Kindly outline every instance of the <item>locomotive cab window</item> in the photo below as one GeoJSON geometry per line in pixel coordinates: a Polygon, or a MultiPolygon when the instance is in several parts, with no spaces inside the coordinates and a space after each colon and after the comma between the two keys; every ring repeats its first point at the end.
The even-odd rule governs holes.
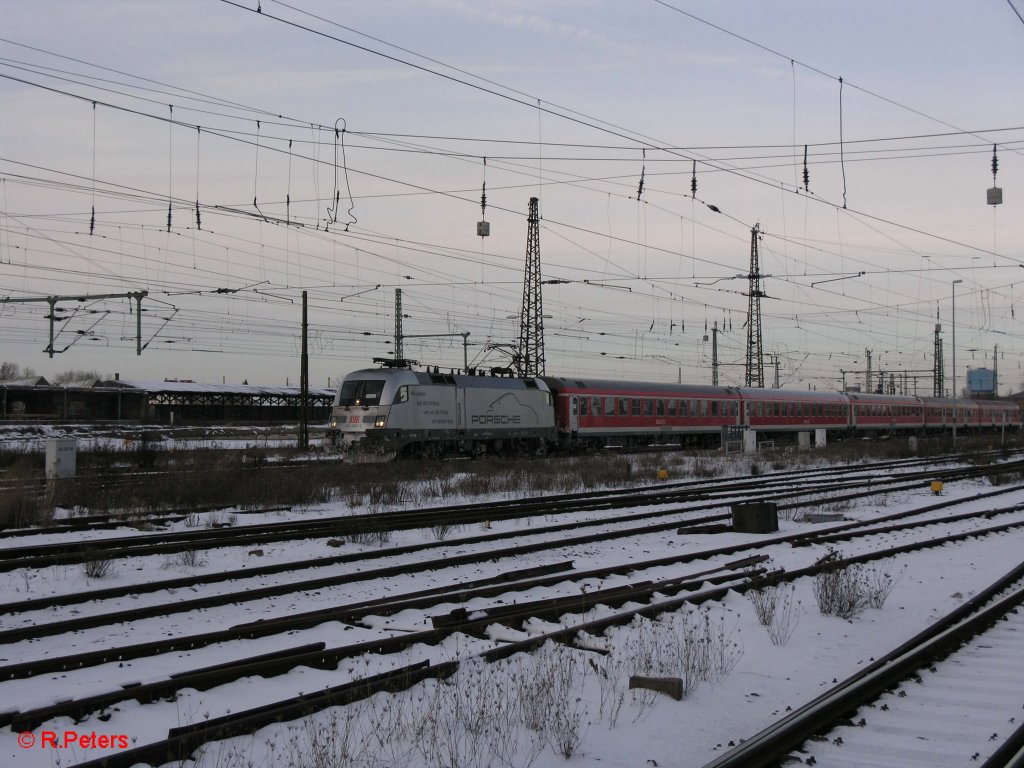
{"type": "Polygon", "coordinates": [[[380,399],[385,384],[385,380],[348,380],[343,383],[339,395],[337,405],[342,406],[375,406],[380,404],[380,399]]]}
{"type": "Polygon", "coordinates": [[[409,387],[406,385],[402,385],[404,386],[399,387],[396,393],[393,404],[397,404],[407,402],[409,397],[409,387]]]}

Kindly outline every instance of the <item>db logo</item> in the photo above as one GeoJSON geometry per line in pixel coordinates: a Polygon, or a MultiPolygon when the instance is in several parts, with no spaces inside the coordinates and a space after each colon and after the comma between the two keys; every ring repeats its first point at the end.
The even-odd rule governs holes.
{"type": "Polygon", "coordinates": [[[350,416],[348,420],[350,424],[356,424],[360,423],[361,419],[359,416],[350,416]]]}

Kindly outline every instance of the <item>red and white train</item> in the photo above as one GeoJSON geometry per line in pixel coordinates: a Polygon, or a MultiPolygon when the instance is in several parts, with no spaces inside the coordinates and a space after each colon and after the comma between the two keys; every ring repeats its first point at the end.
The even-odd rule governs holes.
{"type": "Polygon", "coordinates": [[[718,445],[731,433],[753,430],[763,439],[778,439],[794,433],[824,429],[832,436],[895,434],[922,434],[952,429],[954,419],[960,431],[1021,427],[1021,413],[1015,402],[944,398],[618,381],[577,377],[511,378],[392,368],[358,370],[345,377],[335,399],[327,437],[337,447],[392,451],[405,455],[563,450],[594,450],[609,446],[691,444],[718,445]]]}

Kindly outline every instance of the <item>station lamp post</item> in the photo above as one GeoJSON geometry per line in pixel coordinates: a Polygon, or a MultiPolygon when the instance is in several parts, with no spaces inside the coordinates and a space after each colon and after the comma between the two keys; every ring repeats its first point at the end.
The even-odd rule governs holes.
{"type": "Polygon", "coordinates": [[[955,307],[955,297],[956,285],[964,281],[961,279],[952,280],[952,310],[951,314],[952,322],[952,370],[953,404],[953,430],[952,435],[954,444],[957,438],[957,421],[958,417],[957,406],[957,375],[956,352],[956,330],[955,307]]]}

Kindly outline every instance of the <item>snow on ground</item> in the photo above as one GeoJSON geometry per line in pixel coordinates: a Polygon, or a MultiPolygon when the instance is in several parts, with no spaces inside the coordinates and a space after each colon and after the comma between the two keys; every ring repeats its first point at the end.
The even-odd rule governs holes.
{"type": "MultiPolygon", "coordinates": [[[[1019,563],[1024,533],[1019,529],[907,555],[893,571],[899,581],[882,609],[869,609],[851,621],[821,615],[816,607],[811,578],[795,582],[792,635],[784,645],[772,644],[746,596],[731,594],[724,601],[676,615],[676,634],[703,621],[719,651],[721,673],[696,685],[683,700],[626,692],[623,681],[602,690],[600,672],[613,656],[557,648],[484,671],[469,664],[455,687],[427,681],[407,693],[377,697],[367,702],[208,747],[202,763],[206,766],[372,766],[423,768],[444,764],[439,730],[423,726],[423,715],[460,705],[502,724],[512,723],[508,702],[519,699],[545,663],[570,672],[570,697],[560,711],[578,720],[579,741],[568,760],[524,729],[508,725],[507,757],[494,765],[599,767],[700,766],[728,748],[729,742],[749,736],[910,637],[1019,563]],[[609,701],[622,693],[622,711],[613,718],[609,701]],[[334,761],[318,761],[317,747],[330,747],[334,761]],[[413,722],[421,724],[418,737],[406,733],[413,722]],[[351,761],[341,756],[346,746],[354,751],[351,761]]],[[[0,647],[0,664],[230,626],[274,615],[304,611],[432,586],[572,558],[577,570],[658,557],[764,537],[724,534],[712,538],[668,532],[534,554],[516,562],[504,560],[463,569],[445,569],[312,591],[0,647]]],[[[402,654],[343,662],[335,672],[303,668],[271,679],[247,678],[207,693],[184,691],[175,702],[121,703],[110,720],[54,721],[35,731],[124,734],[134,746],[164,736],[169,729],[422,660],[442,661],[494,646],[497,642],[456,636],[437,647],[416,647],[402,654]]],[[[39,678],[0,683],[4,709],[22,709],[134,682],[158,680],[173,672],[210,665],[226,659],[322,641],[330,648],[389,633],[426,628],[427,616],[406,611],[357,629],[331,621],[309,630],[166,655],[155,661],[137,660],[39,678]]],[[[14,572],[0,582],[0,602],[10,602],[43,595],[241,567],[253,560],[246,552],[218,551],[197,568],[167,567],[160,558],[133,558],[119,563],[115,580],[87,581],[79,569],[61,566],[24,574],[14,572]]],[[[158,592],[104,604],[71,606],[34,618],[42,621],[198,596],[212,590],[244,591],[281,577],[262,577],[255,580],[170,593],[158,592]]],[[[14,733],[0,732],[0,762],[18,766],[66,765],[116,750],[20,748],[14,733]]],[[[368,548],[350,544],[337,551],[320,539],[265,545],[258,563],[300,561],[368,548]]],[[[888,494],[882,501],[867,499],[846,510],[848,518],[864,519],[931,504],[936,497],[922,491],[888,494]]],[[[611,631],[605,645],[638,654],[638,637],[654,647],[659,632],[644,623],[611,631]]],[[[775,566],[800,568],[824,554],[825,547],[795,548],[777,544],[771,552],[775,566]]],[[[594,587],[696,572],[709,564],[694,563],[606,581],[594,587]]],[[[470,752],[480,744],[465,740],[448,744],[448,764],[488,765],[470,752]]],[[[475,526],[417,557],[442,563],[446,555],[466,551],[457,536],[482,534],[475,526]]],[[[985,482],[947,483],[946,497],[968,499],[990,488],[985,482]]],[[[1018,492],[990,501],[967,501],[957,512],[1021,503],[1024,493],[1018,492]]],[[[429,530],[394,534],[390,547],[433,540],[429,530]]],[[[295,580],[348,571],[351,565],[304,570],[283,578],[295,580]]],[[[554,585],[510,600],[549,598],[579,586],[554,585]]],[[[883,545],[869,541],[838,546],[846,555],[883,545]]],[[[469,610],[499,604],[501,597],[471,601],[469,610]]],[[[313,515],[343,514],[341,505],[324,505],[313,515]]],[[[491,524],[493,531],[526,527],[520,521],[491,524]]],[[[805,529],[807,524],[782,521],[782,533],[805,529]]],[[[388,564],[385,558],[357,566],[361,570],[388,564]]],[[[978,746],[964,743],[965,763],[978,746]]],[[[21,623],[0,616],[0,629],[21,623]]],[[[431,610],[433,616],[455,607],[453,603],[431,610]]]]}

